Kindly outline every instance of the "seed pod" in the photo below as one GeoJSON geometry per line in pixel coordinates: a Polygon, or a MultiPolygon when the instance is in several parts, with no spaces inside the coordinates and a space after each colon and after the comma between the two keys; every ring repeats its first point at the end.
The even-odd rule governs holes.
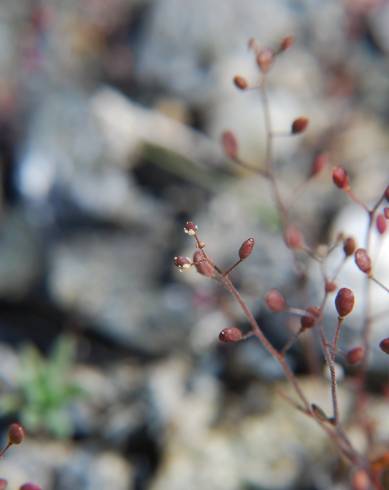
{"type": "Polygon", "coordinates": [[[291,128],[291,132],[292,134],[296,134],[301,133],[305,131],[309,123],[309,119],[305,117],[299,117],[293,121],[291,128]]]}
{"type": "Polygon", "coordinates": [[[303,247],[304,242],[303,237],[301,233],[296,226],[292,225],[288,225],[285,231],[284,237],[286,245],[290,248],[293,249],[298,249],[303,247]]]}
{"type": "Polygon", "coordinates": [[[347,362],[351,365],[354,365],[360,363],[363,359],[365,355],[365,350],[362,346],[358,346],[353,348],[347,352],[346,357],[347,362]]]}
{"type": "Polygon", "coordinates": [[[255,242],[254,238],[249,238],[243,242],[239,250],[239,256],[241,260],[245,259],[251,254],[255,244],[255,242]]]}
{"type": "Polygon", "coordinates": [[[192,264],[192,261],[187,257],[181,256],[178,256],[174,257],[174,264],[180,271],[181,272],[190,268],[192,264]]]}
{"type": "Polygon", "coordinates": [[[292,36],[287,36],[283,38],[280,44],[279,51],[280,52],[286,51],[288,49],[294,44],[294,37],[292,36]]]}
{"type": "Polygon", "coordinates": [[[377,218],[376,219],[376,227],[378,232],[382,235],[386,232],[387,226],[386,220],[384,214],[378,214],[377,218]]]}
{"type": "Polygon", "coordinates": [[[387,354],[389,354],[389,337],[382,340],[379,345],[380,349],[387,354]]]}
{"type": "Polygon", "coordinates": [[[245,78],[241,76],[238,75],[233,78],[233,81],[235,85],[238,89],[243,90],[247,89],[248,85],[248,84],[245,78]]]}
{"type": "Polygon", "coordinates": [[[272,50],[268,48],[265,48],[260,51],[257,55],[256,60],[258,66],[261,70],[262,72],[266,73],[270,68],[274,60],[274,54],[272,50]]]}
{"type": "Polygon", "coordinates": [[[21,425],[17,423],[12,423],[14,424],[11,424],[8,430],[8,440],[9,444],[14,444],[16,445],[20,444],[23,440],[25,435],[23,427],[21,425]]]}
{"type": "Polygon", "coordinates": [[[207,277],[213,277],[215,273],[214,267],[208,262],[204,256],[203,252],[199,250],[196,250],[193,256],[193,263],[198,273],[199,273],[207,277]]]}
{"type": "Polygon", "coordinates": [[[287,303],[283,295],[276,289],[271,289],[266,293],[265,297],[265,301],[267,306],[271,311],[276,312],[280,312],[284,311],[287,307],[287,303]]]}
{"type": "Polygon", "coordinates": [[[319,153],[314,159],[312,163],[310,176],[313,177],[317,175],[322,172],[327,165],[328,163],[329,158],[327,154],[325,153],[319,153]]]}
{"type": "Polygon", "coordinates": [[[354,306],[355,300],[353,292],[347,288],[341,288],[338,292],[335,300],[335,304],[339,317],[339,318],[343,318],[350,314],[354,306]]]}
{"type": "Polygon", "coordinates": [[[349,237],[345,239],[343,243],[343,250],[346,256],[349,256],[353,255],[357,245],[355,239],[351,237],[349,237]]]}
{"type": "Polygon", "coordinates": [[[193,237],[196,233],[198,229],[198,226],[196,225],[191,221],[187,221],[184,227],[184,232],[189,235],[193,237]]]}
{"type": "Polygon", "coordinates": [[[238,342],[238,341],[242,340],[243,336],[242,332],[238,328],[234,327],[230,327],[222,330],[219,335],[219,340],[223,342],[230,343],[238,342]]]}
{"type": "Polygon", "coordinates": [[[326,280],[325,285],[325,292],[330,293],[335,292],[337,288],[337,284],[336,283],[332,281],[326,280]]]}
{"type": "Polygon", "coordinates": [[[28,483],[24,483],[19,489],[20,490],[42,490],[42,489],[39,485],[29,482],[28,483]]]}
{"type": "Polygon", "coordinates": [[[237,158],[238,156],[238,142],[233,132],[228,130],[223,132],[222,135],[221,139],[223,148],[226,155],[228,157],[233,160],[237,158]]]}
{"type": "Polygon", "coordinates": [[[6,479],[0,478],[0,490],[6,490],[8,483],[8,481],[6,479]]]}
{"type": "Polygon", "coordinates": [[[320,315],[320,311],[319,307],[311,306],[305,309],[309,313],[309,315],[305,315],[301,317],[300,321],[301,327],[303,330],[311,328],[315,325],[320,315]]]}
{"type": "Polygon", "coordinates": [[[344,190],[348,190],[350,187],[348,174],[346,170],[342,167],[338,166],[339,167],[334,167],[332,173],[332,179],[335,185],[339,188],[344,190]]]}
{"type": "Polygon", "coordinates": [[[372,267],[371,260],[366,250],[361,248],[360,248],[356,250],[354,257],[355,262],[359,269],[363,272],[367,274],[371,274],[372,267]]]}
{"type": "Polygon", "coordinates": [[[385,207],[383,211],[384,213],[385,218],[388,219],[389,219],[389,207],[385,207]]]}

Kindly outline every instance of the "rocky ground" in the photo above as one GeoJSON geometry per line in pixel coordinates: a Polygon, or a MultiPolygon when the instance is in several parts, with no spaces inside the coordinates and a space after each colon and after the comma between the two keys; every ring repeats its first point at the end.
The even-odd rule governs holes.
{"type": "MultiPolygon", "coordinates": [[[[224,292],[198,274],[181,274],[172,267],[172,257],[194,251],[182,229],[186,218],[195,220],[214,257],[225,267],[234,260],[241,242],[251,235],[257,239],[253,256],[233,276],[277,348],[290,336],[284,318],[268,314],[262,296],[271,287],[280,287],[296,306],[316,302],[320,288],[316,265],[305,260],[309,285],[298,283],[294,264],[280,234],[269,184],[228,162],[220,147],[220,133],[227,128],[236,131],[246,161],[259,165],[266,154],[261,102],[256,91],[242,93],[233,86],[232,77],[238,73],[255,81],[256,67],[246,43],[251,36],[274,47],[284,35],[294,35],[296,42],[270,73],[269,96],[274,123],[279,131],[287,131],[293,119],[304,114],[310,118],[309,130],[300,137],[278,139],[274,158],[285,197],[307,177],[315,153],[328,150],[332,162],[347,166],[356,193],[368,204],[376,200],[389,181],[388,95],[389,5],[383,1],[329,1],[141,0],[48,1],[2,0],[0,4],[0,375],[0,427],[4,432],[11,420],[23,421],[29,434],[25,445],[12,449],[0,463],[0,474],[16,489],[23,481],[34,480],[46,490],[95,489],[176,490],[347,489],[347,473],[325,435],[275,393],[287,389],[279,367],[252,338],[238,346],[220,346],[218,332],[234,320],[247,329],[244,319],[224,292]]],[[[294,200],[292,213],[311,245],[325,243],[341,229],[363,243],[363,216],[333,185],[327,168],[294,200]]],[[[372,306],[377,313],[371,362],[372,416],[376,420],[378,448],[388,446],[389,434],[383,391],[387,381],[388,358],[376,346],[387,333],[388,296],[377,288],[372,306]]],[[[328,385],[310,371],[306,344],[292,349],[288,358],[313,400],[324,408],[329,407],[328,385]]],[[[346,349],[360,338],[364,292],[360,274],[351,263],[342,271],[341,284],[355,289],[358,305],[346,326],[341,348],[346,349]]],[[[389,285],[388,234],[374,237],[379,279],[389,285]]],[[[340,388],[345,422],[353,409],[353,373],[348,370],[340,388]]],[[[363,445],[359,430],[349,426],[355,444],[363,445]]],[[[334,312],[329,308],[325,327],[333,328],[334,312]]],[[[329,266],[336,269],[338,255],[329,266]]]]}

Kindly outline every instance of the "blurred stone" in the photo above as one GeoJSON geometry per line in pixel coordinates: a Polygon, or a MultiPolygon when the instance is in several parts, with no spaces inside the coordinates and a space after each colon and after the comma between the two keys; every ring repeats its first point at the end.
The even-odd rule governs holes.
{"type": "Polygon", "coordinates": [[[77,235],[59,242],[51,248],[49,261],[48,284],[53,299],[59,304],[88,318],[95,328],[114,340],[127,346],[151,354],[155,354],[172,350],[185,340],[187,323],[187,309],[177,310],[176,304],[169,303],[159,291],[158,277],[163,267],[164,249],[166,242],[163,228],[136,234],[96,232],[85,235],[77,235]]]}
{"type": "Polygon", "coordinates": [[[43,273],[43,242],[33,224],[19,208],[14,210],[3,210],[3,214],[0,232],[0,252],[2,259],[0,262],[0,295],[7,298],[18,298],[32,291],[32,287],[40,280],[43,273]]]}
{"type": "MultiPolygon", "coordinates": [[[[232,426],[217,422],[210,406],[206,417],[197,417],[197,406],[201,399],[206,399],[205,386],[200,383],[189,392],[181,394],[181,403],[172,414],[174,424],[168,434],[166,451],[163,463],[151,487],[153,490],[169,488],[173,490],[185,488],[194,490],[202,487],[214,489],[235,490],[246,485],[255,488],[277,489],[282,490],[296,488],[297,483],[302,487],[311,483],[315,476],[309,471],[310,466],[316,459],[321,461],[322,465],[331,463],[331,454],[328,450],[328,442],[326,434],[311,420],[288,405],[286,401],[271,393],[271,409],[265,413],[243,417],[232,426]]],[[[303,389],[314,402],[330,413],[330,406],[327,385],[309,379],[301,380],[303,389]]],[[[340,398],[343,413],[349,403],[347,394],[341,390],[340,398]]],[[[280,383],[279,388],[285,390],[284,386],[280,383]]]]}
{"type": "Polygon", "coordinates": [[[135,73],[141,84],[162,86],[192,102],[204,103],[208,98],[208,94],[213,91],[212,66],[227,53],[241,49],[247,45],[248,39],[257,33],[261,33],[260,42],[265,44],[276,41],[295,31],[296,19],[293,10],[284,2],[279,0],[268,3],[249,0],[238,5],[232,0],[214,0],[211,9],[207,0],[199,0],[194,3],[189,0],[163,0],[153,4],[142,35],[135,62],[135,73]]]}

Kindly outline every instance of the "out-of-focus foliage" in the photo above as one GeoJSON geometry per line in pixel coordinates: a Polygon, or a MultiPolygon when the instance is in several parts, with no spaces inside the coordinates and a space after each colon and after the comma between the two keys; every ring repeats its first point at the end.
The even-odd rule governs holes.
{"type": "Polygon", "coordinates": [[[3,413],[17,413],[23,425],[31,432],[44,431],[53,436],[63,438],[68,437],[72,434],[73,430],[69,409],[74,400],[85,394],[83,390],[71,380],[72,368],[74,362],[75,346],[74,339],[64,335],[56,342],[48,358],[44,358],[36,348],[32,345],[25,346],[20,355],[20,371],[18,375],[18,387],[15,392],[1,397],[0,402],[0,408],[3,413]]]}

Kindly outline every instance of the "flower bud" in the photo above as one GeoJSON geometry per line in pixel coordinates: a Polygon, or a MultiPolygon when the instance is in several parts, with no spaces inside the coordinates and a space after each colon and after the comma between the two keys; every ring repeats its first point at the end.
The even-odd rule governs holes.
{"type": "Polygon", "coordinates": [[[257,55],[256,60],[258,66],[261,70],[262,72],[266,73],[270,68],[274,60],[274,54],[272,50],[268,48],[265,48],[260,51],[257,55]]]}
{"type": "Polygon", "coordinates": [[[348,237],[344,240],[343,245],[343,250],[346,256],[350,256],[353,255],[357,245],[355,239],[352,237],[348,237]]]}
{"type": "Polygon", "coordinates": [[[378,232],[382,235],[386,232],[387,226],[386,220],[384,214],[378,214],[377,218],[376,219],[376,227],[378,232]]]}
{"type": "Polygon", "coordinates": [[[298,249],[303,247],[304,242],[303,237],[301,233],[298,229],[298,228],[293,225],[288,225],[285,231],[284,238],[286,244],[289,248],[294,249],[298,249]]]}
{"type": "Polygon", "coordinates": [[[242,260],[246,259],[252,252],[253,248],[254,248],[255,242],[254,238],[249,238],[243,242],[239,250],[239,258],[242,260]]]}
{"type": "Polygon", "coordinates": [[[6,479],[0,478],[0,490],[6,490],[8,483],[8,481],[6,479]]]}
{"type": "Polygon", "coordinates": [[[362,346],[358,346],[353,348],[346,353],[346,358],[347,362],[351,365],[354,365],[360,363],[363,359],[365,355],[365,350],[362,346]]]}
{"type": "Polygon", "coordinates": [[[228,131],[223,132],[221,137],[222,143],[223,148],[225,153],[229,158],[233,160],[237,158],[238,156],[238,143],[236,137],[233,132],[228,130],[228,131]]]}
{"type": "Polygon", "coordinates": [[[384,194],[386,201],[388,201],[389,203],[389,187],[388,185],[384,193],[384,194]]]}
{"type": "Polygon", "coordinates": [[[325,153],[319,153],[314,159],[312,163],[310,176],[313,177],[317,175],[322,172],[327,165],[328,163],[329,158],[327,154],[325,153]]]}
{"type": "Polygon", "coordinates": [[[24,483],[19,489],[20,490],[42,490],[42,489],[39,485],[29,482],[28,483],[24,483]]]}
{"type": "Polygon", "coordinates": [[[339,318],[343,318],[350,314],[354,306],[355,300],[353,292],[347,288],[341,288],[338,292],[335,300],[335,304],[339,317],[339,318]]]}
{"type": "Polygon", "coordinates": [[[198,226],[196,225],[191,221],[187,221],[184,227],[184,232],[189,235],[193,237],[196,233],[198,229],[198,226]]]}
{"type": "Polygon", "coordinates": [[[385,218],[388,219],[389,219],[389,207],[385,207],[383,211],[384,213],[385,218]]]}
{"type": "Polygon", "coordinates": [[[284,311],[287,307],[287,303],[283,295],[276,289],[271,289],[266,293],[265,298],[265,302],[267,306],[271,311],[276,312],[280,312],[284,311]]]}
{"type": "Polygon", "coordinates": [[[285,51],[291,47],[294,43],[294,37],[292,36],[285,36],[281,41],[279,49],[279,52],[281,52],[285,51]]]}
{"type": "Polygon", "coordinates": [[[332,179],[335,185],[339,188],[344,190],[348,190],[350,187],[348,174],[346,170],[342,167],[337,166],[339,167],[334,167],[332,173],[332,179]]]}
{"type": "Polygon", "coordinates": [[[233,78],[233,81],[235,85],[238,89],[243,90],[247,89],[248,85],[248,84],[245,78],[241,76],[238,75],[233,78]]]}
{"type": "Polygon", "coordinates": [[[8,440],[9,444],[13,444],[17,445],[21,443],[23,440],[25,435],[23,427],[19,424],[18,423],[14,423],[10,425],[8,432],[8,440]]]}
{"type": "Polygon", "coordinates": [[[332,281],[326,280],[325,285],[325,292],[327,293],[331,293],[337,290],[337,285],[336,283],[332,281]]]}
{"type": "Polygon", "coordinates": [[[198,250],[194,253],[193,258],[193,263],[198,273],[199,273],[207,277],[213,277],[215,273],[214,268],[205,257],[202,251],[198,250]]]}
{"type": "Polygon", "coordinates": [[[317,307],[311,306],[306,309],[306,310],[309,314],[310,315],[305,315],[301,317],[300,321],[301,327],[303,330],[308,329],[313,327],[317,321],[320,315],[320,309],[317,307]]]}
{"type": "Polygon", "coordinates": [[[239,328],[234,327],[230,327],[222,330],[219,335],[219,340],[223,342],[230,343],[237,342],[243,339],[243,335],[239,328]]]}
{"type": "Polygon", "coordinates": [[[389,337],[382,340],[379,345],[380,349],[387,354],[389,354],[389,337]]]}
{"type": "Polygon", "coordinates": [[[356,264],[361,271],[367,274],[371,274],[372,267],[371,260],[366,250],[361,248],[359,248],[355,253],[354,257],[355,261],[356,264]]]}
{"type": "Polygon", "coordinates": [[[174,257],[174,264],[180,271],[181,272],[190,268],[192,264],[191,260],[187,257],[181,256],[178,256],[174,257]]]}
{"type": "Polygon", "coordinates": [[[368,490],[371,488],[370,483],[370,479],[366,471],[362,469],[357,469],[353,475],[351,480],[352,490],[368,490]]]}
{"type": "Polygon", "coordinates": [[[292,134],[296,134],[301,133],[305,131],[309,123],[309,119],[305,117],[299,117],[293,121],[291,128],[291,132],[292,134]]]}

